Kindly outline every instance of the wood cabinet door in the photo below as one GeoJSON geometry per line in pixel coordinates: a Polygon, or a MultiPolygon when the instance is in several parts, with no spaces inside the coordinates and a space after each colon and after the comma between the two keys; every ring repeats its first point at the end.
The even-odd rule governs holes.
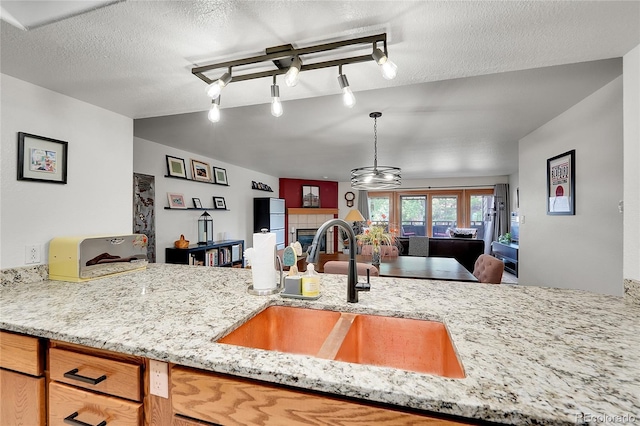
{"type": "Polygon", "coordinates": [[[0,370],[0,425],[5,426],[16,426],[20,425],[31,426],[44,426],[46,422],[45,378],[41,378],[31,377],[26,375],[5,370],[0,370]]]}

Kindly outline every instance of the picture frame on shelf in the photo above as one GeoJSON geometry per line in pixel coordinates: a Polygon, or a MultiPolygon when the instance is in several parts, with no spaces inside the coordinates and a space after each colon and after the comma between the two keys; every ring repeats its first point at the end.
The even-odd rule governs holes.
{"type": "Polygon", "coordinates": [[[320,206],[319,186],[312,186],[302,185],[302,208],[319,208],[320,206]]]}
{"type": "Polygon", "coordinates": [[[68,145],[68,142],[18,131],[18,173],[17,180],[27,180],[51,183],[67,184],[68,145]]]}
{"type": "Polygon", "coordinates": [[[183,194],[177,193],[167,193],[169,205],[169,208],[174,209],[187,209],[187,208],[183,194]]]}
{"type": "Polygon", "coordinates": [[[214,208],[218,210],[225,210],[227,209],[226,204],[224,197],[213,197],[214,208]]]}
{"type": "Polygon", "coordinates": [[[575,184],[576,180],[575,173],[575,150],[571,150],[547,160],[547,215],[575,215],[575,184]]]}
{"type": "Polygon", "coordinates": [[[200,209],[202,208],[202,204],[200,199],[198,198],[192,198],[194,206],[194,208],[200,209]]]}
{"type": "Polygon", "coordinates": [[[193,180],[205,182],[212,182],[211,168],[208,163],[197,160],[191,159],[191,164],[192,176],[193,180]]]}
{"type": "Polygon", "coordinates": [[[226,169],[222,168],[214,167],[214,171],[215,183],[224,185],[228,185],[227,173],[226,169]]]}
{"type": "Polygon", "coordinates": [[[168,176],[178,177],[187,179],[186,168],[184,159],[167,155],[166,154],[167,164],[167,172],[168,176]]]}

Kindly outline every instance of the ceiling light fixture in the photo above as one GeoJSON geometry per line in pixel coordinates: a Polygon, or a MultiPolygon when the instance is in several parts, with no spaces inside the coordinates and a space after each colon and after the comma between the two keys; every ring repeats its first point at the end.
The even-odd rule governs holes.
{"type": "MultiPolygon", "coordinates": [[[[358,63],[375,60],[383,69],[383,75],[387,78],[395,77],[397,66],[388,60],[387,43],[386,33],[375,35],[299,48],[295,48],[290,44],[267,48],[265,54],[207,65],[192,68],[192,73],[207,84],[207,92],[214,100],[226,85],[232,82],[237,82],[285,74],[285,82],[290,88],[296,85],[301,72],[358,63]],[[224,73],[220,78],[214,80],[205,74],[213,70],[227,68],[228,72],[224,73]],[[371,49],[368,53],[356,55],[353,53],[365,49],[371,49]],[[383,44],[383,50],[377,47],[379,43],[383,44]],[[248,71],[238,73],[237,68],[248,71]],[[230,75],[235,67],[233,77],[230,75]]],[[[340,70],[338,77],[346,106],[355,101],[347,80],[340,70]]]]}
{"type": "Polygon", "coordinates": [[[392,189],[401,185],[401,169],[396,167],[384,166],[378,166],[377,161],[377,119],[383,114],[380,112],[373,112],[368,115],[374,119],[374,163],[373,167],[362,167],[351,170],[351,185],[353,189],[372,190],[392,189]]]}
{"type": "Polygon", "coordinates": [[[232,81],[231,69],[230,67],[229,72],[224,73],[219,79],[214,81],[207,86],[206,92],[208,96],[214,99],[218,98],[220,95],[222,90],[228,83],[232,81]]]}
{"type": "Polygon", "coordinates": [[[340,87],[343,93],[343,102],[345,106],[351,108],[355,105],[356,99],[349,85],[346,75],[342,75],[342,64],[339,67],[339,74],[338,79],[340,87]]]}
{"type": "Polygon", "coordinates": [[[397,73],[397,66],[395,63],[388,59],[387,55],[379,49],[375,48],[372,54],[372,58],[376,61],[377,64],[381,66],[382,74],[385,79],[390,80],[395,78],[397,73]]]}
{"type": "Polygon", "coordinates": [[[275,117],[280,117],[283,113],[283,109],[282,104],[280,100],[279,93],[279,87],[276,83],[276,76],[273,76],[273,84],[271,87],[271,95],[272,99],[271,106],[271,114],[275,117]]]}
{"type": "Polygon", "coordinates": [[[211,109],[210,109],[208,114],[208,118],[211,122],[215,123],[219,122],[220,118],[220,111],[219,107],[220,103],[220,96],[219,96],[212,100],[212,104],[211,109]]]}

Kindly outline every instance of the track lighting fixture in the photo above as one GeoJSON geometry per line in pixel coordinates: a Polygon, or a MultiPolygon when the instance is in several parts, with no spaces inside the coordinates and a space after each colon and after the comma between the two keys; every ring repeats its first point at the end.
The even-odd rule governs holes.
{"type": "MultiPolygon", "coordinates": [[[[279,98],[279,88],[275,81],[275,76],[285,74],[285,84],[289,87],[293,87],[297,84],[300,72],[333,67],[339,67],[339,74],[338,78],[345,105],[351,108],[355,103],[355,97],[350,88],[346,75],[342,74],[341,66],[345,65],[371,61],[375,60],[381,67],[384,78],[391,79],[396,76],[397,66],[388,59],[386,33],[374,35],[298,48],[294,48],[292,44],[270,47],[265,50],[265,54],[200,66],[192,68],[192,73],[207,84],[207,94],[214,99],[218,98],[223,88],[231,82],[238,82],[267,77],[274,77],[274,82],[271,87],[272,97],[272,113],[275,117],[282,115],[282,105],[279,98]],[[204,75],[213,70],[224,68],[229,70],[216,80],[204,75]],[[361,55],[353,56],[355,51],[360,51],[361,55]],[[368,53],[361,50],[372,48],[368,53]],[[238,68],[245,71],[237,73],[238,68]],[[234,67],[236,72],[231,76],[234,67]],[[380,42],[382,49],[378,48],[380,42]]],[[[213,109],[219,107],[214,105],[210,114],[219,116],[219,109],[216,113],[213,109]]]]}
{"type": "Polygon", "coordinates": [[[382,112],[373,112],[368,115],[374,119],[374,163],[373,167],[362,167],[351,170],[351,185],[353,189],[372,190],[392,189],[401,185],[401,169],[397,167],[385,166],[378,166],[377,157],[377,119],[382,116],[382,112]]]}
{"type": "Polygon", "coordinates": [[[299,75],[302,65],[300,58],[296,56],[293,59],[291,65],[285,75],[285,82],[288,87],[293,87],[297,85],[299,77],[299,75]]]}
{"type": "Polygon", "coordinates": [[[397,73],[397,68],[396,64],[389,60],[387,56],[381,50],[376,47],[373,52],[372,56],[376,63],[381,66],[382,74],[385,79],[390,80],[395,78],[397,73]]]}
{"type": "Polygon", "coordinates": [[[217,80],[208,85],[206,91],[211,98],[215,99],[219,97],[222,90],[232,79],[230,72],[226,72],[217,80]]]}
{"type": "Polygon", "coordinates": [[[271,95],[272,99],[271,104],[271,114],[275,117],[280,117],[283,113],[283,109],[282,104],[280,100],[279,93],[279,87],[276,83],[276,76],[273,76],[273,84],[271,87],[271,95]]]}
{"type": "Polygon", "coordinates": [[[220,103],[220,96],[217,96],[216,98],[212,100],[212,104],[211,109],[210,109],[208,114],[208,118],[211,122],[215,123],[219,122],[220,118],[220,111],[219,107],[220,103]]]}
{"type": "Polygon", "coordinates": [[[339,66],[339,74],[338,78],[339,84],[343,94],[343,102],[345,106],[351,108],[356,104],[356,99],[349,85],[346,75],[342,74],[342,66],[339,66]]]}

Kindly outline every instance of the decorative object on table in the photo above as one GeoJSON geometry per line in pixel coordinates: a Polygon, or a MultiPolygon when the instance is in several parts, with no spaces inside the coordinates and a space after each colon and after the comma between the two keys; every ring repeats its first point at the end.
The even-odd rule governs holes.
{"type": "Polygon", "coordinates": [[[175,247],[179,249],[184,249],[188,248],[189,244],[189,240],[186,240],[183,234],[181,234],[180,237],[180,239],[175,241],[174,244],[175,247]]]}
{"type": "Polygon", "coordinates": [[[319,187],[317,186],[308,186],[304,185],[306,186],[302,186],[302,208],[319,208],[320,204],[319,187]]]}
{"type": "Polygon", "coordinates": [[[203,208],[202,207],[201,200],[198,198],[192,198],[194,206],[194,208],[199,209],[203,208]]]}
{"type": "Polygon", "coordinates": [[[506,233],[504,234],[499,236],[498,241],[499,243],[504,244],[510,244],[512,240],[512,238],[510,233],[506,233]]]}
{"type": "Polygon", "coordinates": [[[216,209],[226,210],[226,203],[224,198],[222,197],[213,197],[214,207],[216,209]]]}
{"type": "Polygon", "coordinates": [[[185,163],[184,159],[167,155],[166,154],[167,164],[167,172],[168,176],[178,177],[187,179],[185,163]]]}
{"type": "Polygon", "coordinates": [[[187,209],[183,194],[177,193],[167,193],[169,204],[169,208],[174,209],[187,209]]]}
{"type": "Polygon", "coordinates": [[[547,160],[547,215],[575,215],[575,150],[571,150],[547,160]]]}
{"type": "Polygon", "coordinates": [[[213,242],[213,220],[211,216],[206,211],[198,218],[198,244],[207,244],[213,242]]]}
{"type": "Polygon", "coordinates": [[[395,188],[401,185],[401,169],[397,167],[387,166],[378,166],[377,155],[377,119],[382,116],[382,112],[373,112],[368,115],[374,119],[374,165],[369,167],[362,167],[351,170],[351,186],[353,189],[366,190],[378,190],[395,188]]]}
{"type": "Polygon", "coordinates": [[[214,166],[214,171],[215,183],[224,185],[228,185],[228,182],[226,169],[215,167],[214,166]]]}
{"type": "Polygon", "coordinates": [[[68,142],[22,132],[18,132],[18,180],[28,180],[52,183],[67,184],[68,142]]]}
{"type": "MultiPolygon", "coordinates": [[[[364,232],[356,236],[359,245],[372,245],[372,265],[379,265],[381,258],[381,251],[380,247],[384,244],[389,245],[394,245],[396,240],[397,230],[390,227],[388,232],[385,227],[378,225],[371,225],[372,221],[367,221],[368,228],[365,228],[364,232]]],[[[386,215],[382,215],[382,219],[386,219],[386,215]]]]}
{"type": "Polygon", "coordinates": [[[353,192],[349,191],[345,193],[344,198],[345,198],[347,207],[353,207],[354,203],[355,195],[353,192]]]}
{"type": "Polygon", "coordinates": [[[191,160],[191,164],[192,176],[193,180],[205,182],[212,182],[211,169],[210,165],[207,163],[192,159],[191,160]]]}

